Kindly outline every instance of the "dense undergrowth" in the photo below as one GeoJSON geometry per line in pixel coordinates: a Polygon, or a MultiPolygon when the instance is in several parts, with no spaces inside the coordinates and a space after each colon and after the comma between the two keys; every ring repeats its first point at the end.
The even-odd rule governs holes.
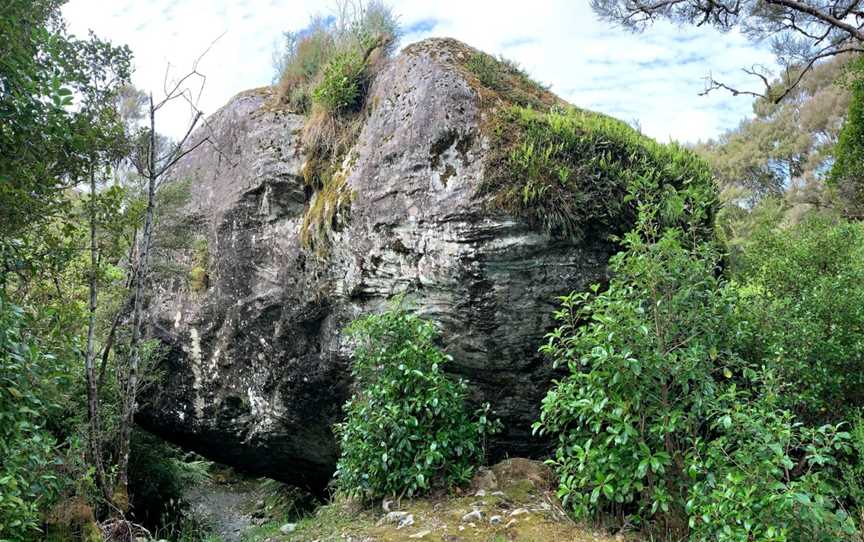
{"type": "Polygon", "coordinates": [[[638,206],[637,226],[623,237],[623,250],[609,263],[614,274],[607,289],[568,295],[556,315],[561,325],[542,348],[556,364],[567,368],[568,376],[556,383],[545,399],[536,430],[559,439],[553,462],[561,478],[559,494],[577,517],[600,519],[619,526],[634,525],[663,537],[687,536],[693,540],[857,540],[862,510],[858,477],[861,469],[860,424],[862,355],[860,334],[864,321],[858,297],[864,287],[864,261],[858,256],[864,244],[864,229],[836,218],[813,218],[790,230],[767,228],[752,239],[742,268],[721,273],[721,251],[712,240],[693,241],[688,227],[664,227],[660,218],[669,203],[652,180],[630,188],[638,206]]]}

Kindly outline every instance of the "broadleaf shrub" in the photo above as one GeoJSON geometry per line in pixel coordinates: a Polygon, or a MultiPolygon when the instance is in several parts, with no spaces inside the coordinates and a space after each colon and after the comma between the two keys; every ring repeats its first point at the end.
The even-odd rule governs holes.
{"type": "Polygon", "coordinates": [[[49,416],[59,410],[54,389],[62,375],[53,370],[56,361],[51,355],[44,353],[34,338],[28,335],[25,312],[0,295],[0,458],[0,540],[33,540],[37,538],[42,520],[41,513],[57,497],[61,484],[56,475],[56,440],[46,428],[49,416]]]}
{"type": "Polygon", "coordinates": [[[469,481],[476,465],[483,460],[485,438],[498,430],[498,423],[491,419],[488,404],[473,414],[466,407],[467,384],[446,374],[443,367],[452,359],[433,343],[438,333],[434,324],[397,308],[356,320],[347,329],[348,335],[357,341],[351,366],[357,389],[344,408],[346,419],[335,427],[341,446],[341,456],[337,465],[336,486],[349,495],[370,499],[391,495],[418,495],[435,488],[447,488],[469,481]]]}
{"type": "Polygon", "coordinates": [[[690,211],[701,208],[698,192],[660,191],[655,178],[642,177],[629,184],[629,198],[637,203],[636,227],[622,238],[622,250],[610,263],[613,276],[607,288],[566,296],[555,316],[560,324],[541,349],[559,366],[566,366],[567,374],[546,394],[536,431],[556,436],[558,444],[552,463],[560,477],[559,496],[574,515],[582,519],[601,518],[618,525],[636,524],[649,532],[678,539],[735,541],[838,540],[855,536],[855,523],[842,504],[847,499],[838,472],[851,452],[850,435],[840,421],[812,425],[789,407],[785,391],[795,383],[784,381],[783,358],[762,357],[762,327],[747,319],[752,298],[720,273],[720,254],[714,243],[701,236],[690,211]]]}
{"type": "Polygon", "coordinates": [[[864,224],[816,215],[807,217],[794,227],[780,228],[765,226],[755,231],[741,256],[733,277],[743,301],[739,304],[740,318],[754,328],[740,347],[751,357],[762,360],[779,376],[780,403],[810,423],[836,423],[850,418],[858,408],[864,407],[864,268],[864,224]]]}

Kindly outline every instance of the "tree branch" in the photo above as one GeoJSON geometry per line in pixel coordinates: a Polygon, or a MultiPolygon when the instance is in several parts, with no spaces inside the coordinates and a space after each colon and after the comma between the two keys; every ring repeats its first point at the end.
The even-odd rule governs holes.
{"type": "Polygon", "coordinates": [[[844,31],[854,38],[860,41],[864,41],[864,32],[861,31],[860,27],[856,27],[846,22],[820,10],[806,3],[796,0],[765,0],[766,4],[781,6],[803,13],[805,13],[834,27],[844,31]]]}

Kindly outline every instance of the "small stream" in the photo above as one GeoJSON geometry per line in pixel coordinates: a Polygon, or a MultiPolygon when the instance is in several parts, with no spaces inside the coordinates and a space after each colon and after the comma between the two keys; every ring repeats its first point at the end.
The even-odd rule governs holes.
{"type": "Polygon", "coordinates": [[[210,482],[192,487],[185,494],[185,498],[190,505],[195,516],[205,521],[215,535],[219,536],[223,542],[240,542],[242,533],[248,529],[256,525],[254,513],[262,496],[258,485],[253,481],[232,481],[226,483],[210,482]]]}

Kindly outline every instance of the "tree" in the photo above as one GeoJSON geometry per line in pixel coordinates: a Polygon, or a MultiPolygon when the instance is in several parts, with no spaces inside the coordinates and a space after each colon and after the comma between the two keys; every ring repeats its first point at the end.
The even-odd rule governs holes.
{"type": "Polygon", "coordinates": [[[144,307],[149,277],[156,214],[157,192],[175,164],[185,156],[205,144],[210,144],[219,151],[209,133],[192,140],[191,136],[204,114],[198,109],[195,97],[201,95],[206,78],[197,69],[199,63],[210,47],[194,62],[191,70],[170,85],[166,83],[161,99],[154,101],[152,91],[149,96],[146,117],[149,123],[137,133],[138,144],[134,152],[133,163],[138,173],[145,181],[146,203],[141,234],[137,238],[137,259],[132,270],[132,288],[131,299],[132,315],[129,359],[123,381],[118,448],[117,481],[114,494],[114,502],[124,511],[128,506],[128,471],[131,437],[137,398],[140,385],[140,370],[142,354],[144,307]],[[156,129],[157,114],[167,105],[177,100],[184,100],[193,111],[193,116],[183,137],[175,144],[161,145],[156,129]],[[200,83],[195,93],[188,85],[196,80],[200,83]]]}
{"type": "Polygon", "coordinates": [[[100,253],[98,245],[99,213],[100,197],[97,176],[108,171],[127,154],[126,137],[121,119],[116,108],[116,93],[129,82],[131,56],[128,49],[118,49],[91,34],[90,40],[81,44],[81,55],[89,70],[89,75],[79,88],[82,98],[80,119],[84,121],[79,133],[86,156],[89,181],[89,246],[88,307],[87,334],[85,352],[85,376],[87,392],[90,459],[95,471],[97,484],[104,498],[110,503],[111,495],[102,460],[101,432],[98,383],[95,365],[95,338],[98,301],[100,266],[100,253]]]}
{"type": "MultiPolygon", "coordinates": [[[[838,190],[839,199],[843,203],[845,215],[859,219],[864,218],[864,165],[864,79],[859,78],[851,81],[851,92],[852,96],[847,117],[834,152],[835,158],[829,177],[829,183],[838,190]]],[[[863,64],[860,60],[857,67],[858,71],[862,71],[863,64]]]]}
{"type": "Polygon", "coordinates": [[[813,209],[834,209],[836,203],[826,183],[833,159],[833,151],[850,102],[850,90],[840,81],[853,74],[854,55],[842,55],[821,63],[778,105],[763,98],[755,99],[753,106],[754,115],[714,140],[697,144],[693,149],[707,159],[716,175],[724,205],[717,217],[718,230],[733,257],[737,257],[749,237],[760,221],[771,220],[794,223],[807,211],[813,209]]]}
{"type": "Polygon", "coordinates": [[[601,17],[630,29],[639,31],[659,19],[699,26],[710,25],[722,31],[737,29],[754,41],[769,40],[773,51],[782,68],[779,84],[771,84],[769,70],[759,66],[744,67],[745,72],[759,78],[765,89],[761,92],[741,91],[709,77],[705,93],[718,89],[725,89],[736,95],[751,95],[779,103],[795,88],[820,60],[848,53],[864,51],[864,13],[861,0],[818,0],[814,1],[780,0],[592,0],[592,7],[601,17]]]}

